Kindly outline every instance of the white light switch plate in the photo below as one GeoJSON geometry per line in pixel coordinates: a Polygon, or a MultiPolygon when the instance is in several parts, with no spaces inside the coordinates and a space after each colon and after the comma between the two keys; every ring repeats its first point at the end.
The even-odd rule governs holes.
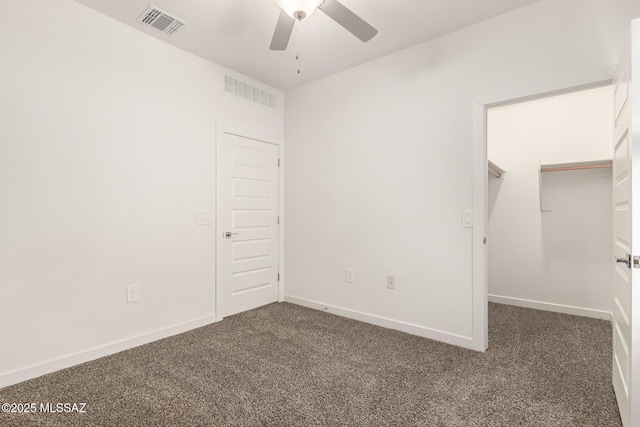
{"type": "Polygon", "coordinates": [[[196,224],[199,225],[212,225],[214,222],[214,215],[212,211],[201,210],[197,210],[199,211],[196,211],[196,224]]]}
{"type": "Polygon", "coordinates": [[[462,227],[465,228],[472,228],[473,226],[473,216],[472,211],[464,210],[466,211],[462,211],[462,227]]]}

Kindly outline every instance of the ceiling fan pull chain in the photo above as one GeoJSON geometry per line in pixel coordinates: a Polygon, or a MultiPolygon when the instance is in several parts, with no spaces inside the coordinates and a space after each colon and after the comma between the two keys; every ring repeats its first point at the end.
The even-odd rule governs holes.
{"type": "Polygon", "coordinates": [[[296,28],[297,40],[297,51],[296,55],[297,73],[299,75],[301,74],[300,65],[300,41],[299,30],[300,29],[296,28]]]}

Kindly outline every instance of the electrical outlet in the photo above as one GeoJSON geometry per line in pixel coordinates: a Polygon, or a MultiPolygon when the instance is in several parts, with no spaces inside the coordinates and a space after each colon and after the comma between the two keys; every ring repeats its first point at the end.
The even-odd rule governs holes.
{"type": "Polygon", "coordinates": [[[140,289],[138,284],[134,284],[126,287],[126,302],[129,303],[135,302],[139,300],[140,296],[140,289]]]}
{"type": "Polygon", "coordinates": [[[348,283],[354,283],[354,271],[351,269],[346,269],[345,272],[345,281],[348,283]]]}
{"type": "Polygon", "coordinates": [[[390,289],[395,289],[395,278],[392,276],[387,276],[387,288],[390,289]]]}

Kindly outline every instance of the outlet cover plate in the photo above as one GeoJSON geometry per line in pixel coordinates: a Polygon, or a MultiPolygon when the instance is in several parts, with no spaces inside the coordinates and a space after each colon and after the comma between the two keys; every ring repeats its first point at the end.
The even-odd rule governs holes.
{"type": "Polygon", "coordinates": [[[387,288],[390,289],[395,289],[395,277],[391,276],[387,276],[387,288]]]}
{"type": "Polygon", "coordinates": [[[140,298],[140,288],[138,284],[134,284],[126,287],[126,302],[129,303],[135,302],[139,300],[140,298]]]}
{"type": "Polygon", "coordinates": [[[345,272],[345,281],[348,283],[354,283],[354,271],[351,269],[346,269],[345,272]]]}

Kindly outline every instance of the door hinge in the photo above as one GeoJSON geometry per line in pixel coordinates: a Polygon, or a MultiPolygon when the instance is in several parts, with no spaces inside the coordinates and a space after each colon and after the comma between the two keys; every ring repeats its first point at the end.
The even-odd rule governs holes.
{"type": "Polygon", "coordinates": [[[279,283],[280,279],[280,273],[278,273],[277,280],[279,283]]]}
{"type": "Polygon", "coordinates": [[[280,159],[278,159],[278,167],[280,167],[280,159]]]}
{"type": "Polygon", "coordinates": [[[278,215],[277,220],[277,224],[280,224],[280,218],[278,215]]]}

